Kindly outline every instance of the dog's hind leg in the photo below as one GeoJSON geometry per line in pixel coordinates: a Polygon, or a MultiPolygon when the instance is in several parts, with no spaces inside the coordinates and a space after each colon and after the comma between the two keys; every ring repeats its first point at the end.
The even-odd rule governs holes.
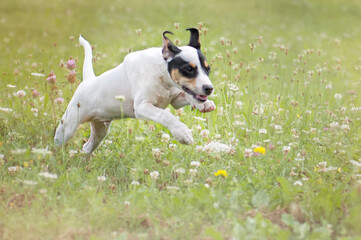
{"type": "Polygon", "coordinates": [[[91,134],[88,141],[84,144],[83,149],[84,152],[92,153],[99,145],[102,141],[108,134],[110,130],[111,121],[101,122],[97,121],[93,121],[92,123],[91,121],[91,134]]]}

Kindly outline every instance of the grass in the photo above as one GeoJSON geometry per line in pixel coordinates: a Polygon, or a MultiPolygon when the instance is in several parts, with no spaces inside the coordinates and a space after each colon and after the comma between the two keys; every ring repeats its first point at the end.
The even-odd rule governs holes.
{"type": "Polygon", "coordinates": [[[65,1],[5,1],[0,2],[0,225],[0,239],[358,239],[361,235],[359,226],[361,206],[360,95],[361,47],[360,38],[361,2],[352,0],[342,4],[335,0],[297,1],[192,1],[156,3],[137,0],[129,2],[65,1]],[[212,98],[218,109],[205,115],[186,106],[182,112],[169,109],[193,130],[195,145],[187,146],[177,143],[163,126],[150,121],[126,120],[113,122],[111,133],[90,159],[78,152],[90,133],[89,125],[83,125],[67,146],[57,151],[53,145],[54,129],[81,78],[83,52],[76,40],[80,33],[94,45],[96,75],[120,63],[127,52],[161,45],[161,33],[166,29],[174,32],[173,40],[186,45],[189,35],[184,29],[188,27],[199,27],[202,22],[202,48],[212,66],[211,78],[216,92],[212,98]],[[75,58],[77,78],[74,84],[68,83],[66,63],[71,57],[75,58]],[[56,89],[48,84],[45,79],[52,70],[57,77],[56,89]],[[225,152],[216,152],[215,142],[224,144],[225,152]],[[66,100],[61,104],[54,104],[55,99],[60,97],[66,100]],[[39,96],[33,97],[33,90],[39,91],[39,96]],[[179,29],[175,29],[174,23],[180,23],[179,29]],[[46,76],[37,76],[31,73],[40,73],[46,76]]]}

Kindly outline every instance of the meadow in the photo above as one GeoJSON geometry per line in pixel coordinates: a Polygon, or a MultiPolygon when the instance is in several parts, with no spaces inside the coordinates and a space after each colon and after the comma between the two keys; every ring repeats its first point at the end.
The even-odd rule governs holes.
{"type": "Polygon", "coordinates": [[[153,2],[149,1],[88,1],[2,0],[0,4],[0,239],[216,239],[361,239],[361,98],[361,1],[356,1],[321,0],[219,1],[214,0],[153,2]],[[89,123],[80,126],[74,138],[62,149],[55,148],[53,140],[54,130],[82,77],[83,50],[77,40],[80,33],[93,45],[95,74],[99,74],[119,64],[129,52],[162,45],[161,33],[167,29],[175,34],[169,38],[180,46],[188,43],[189,33],[184,30],[190,27],[200,28],[202,49],[212,69],[210,76],[216,90],[211,98],[217,107],[214,112],[203,114],[188,106],[181,110],[168,109],[193,130],[194,145],[183,145],[176,142],[167,129],[154,122],[130,119],[114,121],[111,131],[101,146],[89,157],[80,151],[90,133],[89,123]],[[56,81],[49,83],[49,75],[56,76],[56,81]]]}

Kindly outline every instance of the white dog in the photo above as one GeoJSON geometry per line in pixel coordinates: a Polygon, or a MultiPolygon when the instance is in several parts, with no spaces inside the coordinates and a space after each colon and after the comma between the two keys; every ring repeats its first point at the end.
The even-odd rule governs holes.
{"type": "Polygon", "coordinates": [[[92,64],[92,52],[90,44],[80,35],[79,40],[85,51],[85,56],[83,68],[83,81],[76,90],[57,128],[54,140],[57,145],[65,144],[74,134],[79,124],[86,122],[91,122],[91,134],[89,139],[83,147],[83,151],[90,153],[94,151],[108,133],[112,120],[122,118],[138,118],[151,120],[159,123],[167,127],[175,138],[181,143],[192,144],[193,140],[190,129],[167,110],[163,110],[170,104],[177,109],[189,104],[203,112],[213,111],[215,107],[213,101],[207,99],[214,89],[208,76],[210,69],[205,57],[200,51],[199,33],[197,29],[187,29],[191,34],[188,46],[177,47],[164,35],[173,33],[167,31],[163,32],[163,48],[151,48],[128,54],[124,59],[123,63],[99,76],[95,76],[92,64]],[[124,101],[115,98],[120,95],[124,97],[124,101]]]}

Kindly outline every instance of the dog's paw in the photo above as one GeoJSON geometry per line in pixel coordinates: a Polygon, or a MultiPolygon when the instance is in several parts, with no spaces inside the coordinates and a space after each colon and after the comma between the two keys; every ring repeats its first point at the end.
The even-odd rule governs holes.
{"type": "Polygon", "coordinates": [[[178,141],[183,144],[193,144],[193,139],[192,134],[190,130],[186,125],[182,124],[183,125],[178,125],[178,126],[171,129],[170,130],[174,138],[178,141]]]}
{"type": "Polygon", "coordinates": [[[216,107],[213,101],[211,100],[207,100],[207,101],[201,104],[199,104],[197,103],[193,105],[193,107],[198,109],[199,111],[204,113],[206,112],[210,112],[216,109],[216,107]]]}

